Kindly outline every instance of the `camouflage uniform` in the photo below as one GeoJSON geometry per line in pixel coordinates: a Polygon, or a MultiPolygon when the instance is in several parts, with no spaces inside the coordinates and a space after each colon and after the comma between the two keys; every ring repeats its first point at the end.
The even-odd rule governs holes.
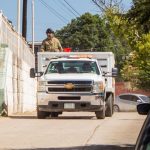
{"type": "Polygon", "coordinates": [[[41,52],[58,52],[63,51],[62,47],[58,39],[54,37],[51,39],[45,38],[47,39],[43,40],[41,47],[41,52]]]}

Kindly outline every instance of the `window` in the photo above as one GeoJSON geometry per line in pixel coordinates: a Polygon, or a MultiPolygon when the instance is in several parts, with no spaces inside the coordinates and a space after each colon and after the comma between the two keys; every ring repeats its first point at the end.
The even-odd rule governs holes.
{"type": "Polygon", "coordinates": [[[140,99],[136,96],[132,95],[131,97],[131,101],[137,102],[138,99],[140,99]]]}
{"type": "Polygon", "coordinates": [[[54,61],[50,62],[46,71],[47,74],[54,73],[87,73],[100,74],[99,69],[98,71],[98,67],[96,63],[97,62],[91,61],[80,61],[68,60],[70,61],[66,60],[68,61],[54,61]]]}
{"type": "Polygon", "coordinates": [[[139,96],[142,100],[146,102],[150,102],[150,98],[146,96],[139,96]]]}
{"type": "Polygon", "coordinates": [[[120,95],[119,98],[123,100],[131,100],[131,95],[120,95]]]}

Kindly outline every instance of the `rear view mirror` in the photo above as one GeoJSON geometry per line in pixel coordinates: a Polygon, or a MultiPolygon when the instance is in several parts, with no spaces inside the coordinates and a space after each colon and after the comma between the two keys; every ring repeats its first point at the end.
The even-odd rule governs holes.
{"type": "Polygon", "coordinates": [[[112,77],[116,77],[118,74],[118,68],[112,68],[112,77]]]}
{"type": "Polygon", "coordinates": [[[108,77],[116,77],[118,74],[118,68],[112,68],[112,72],[108,72],[104,71],[102,72],[103,76],[108,77]]]}
{"type": "Polygon", "coordinates": [[[47,65],[43,65],[43,67],[47,67],[47,65]]]}
{"type": "Polygon", "coordinates": [[[138,104],[137,106],[137,110],[140,115],[147,115],[150,110],[150,103],[141,103],[143,104],[138,104]]]}
{"type": "Polygon", "coordinates": [[[36,69],[32,68],[30,70],[30,78],[35,78],[35,70],[36,69]]]}
{"type": "Polygon", "coordinates": [[[36,73],[36,77],[40,77],[45,73],[41,72],[37,72],[39,73],[36,73]]]}
{"type": "Polygon", "coordinates": [[[30,78],[41,77],[43,74],[43,72],[39,72],[35,73],[35,69],[33,68],[31,68],[30,71],[30,78]]]}
{"type": "Polygon", "coordinates": [[[141,100],[137,100],[138,105],[139,104],[143,102],[141,100]]]}

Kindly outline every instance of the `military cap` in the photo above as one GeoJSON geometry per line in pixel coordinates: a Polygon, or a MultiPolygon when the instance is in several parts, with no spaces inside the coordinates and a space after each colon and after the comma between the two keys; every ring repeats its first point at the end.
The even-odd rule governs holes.
{"type": "Polygon", "coordinates": [[[49,27],[46,31],[46,35],[48,33],[54,33],[54,31],[50,28],[49,27]]]}

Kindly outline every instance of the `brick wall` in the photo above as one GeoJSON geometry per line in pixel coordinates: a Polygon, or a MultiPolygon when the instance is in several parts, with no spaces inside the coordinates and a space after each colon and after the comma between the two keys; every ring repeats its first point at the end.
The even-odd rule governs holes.
{"type": "Polygon", "coordinates": [[[150,90],[148,91],[136,89],[132,89],[130,85],[130,83],[126,82],[116,82],[115,90],[116,96],[117,96],[123,93],[136,93],[145,95],[150,96],[150,90]]]}

